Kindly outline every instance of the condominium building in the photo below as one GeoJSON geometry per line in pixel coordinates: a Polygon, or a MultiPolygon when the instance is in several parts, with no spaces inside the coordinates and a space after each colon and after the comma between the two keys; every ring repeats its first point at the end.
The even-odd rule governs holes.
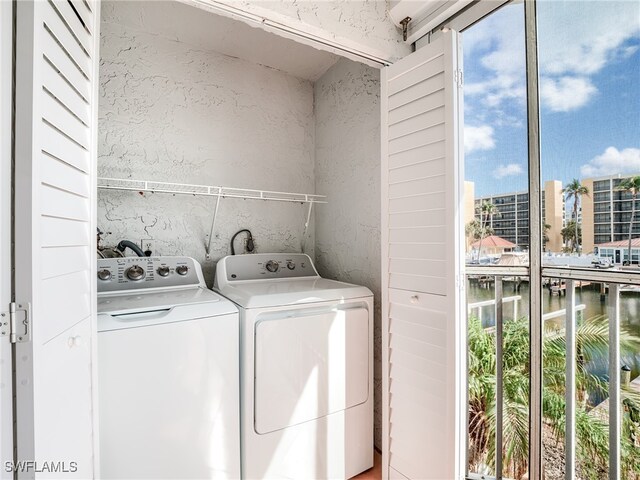
{"type": "MultiPolygon", "coordinates": [[[[588,189],[589,194],[581,196],[578,218],[582,231],[582,253],[592,253],[595,247],[602,244],[627,240],[631,218],[632,204],[632,194],[618,189],[620,183],[630,175],[615,175],[611,176],[584,179],[580,182],[588,189]]],[[[494,203],[500,213],[487,219],[495,234],[515,244],[522,249],[527,249],[529,242],[529,198],[527,192],[516,192],[486,196],[475,198],[473,182],[465,182],[465,222],[480,218],[479,207],[484,202],[494,203]]],[[[561,232],[572,215],[571,210],[565,215],[565,200],[562,190],[562,183],[556,179],[545,182],[542,198],[543,225],[548,225],[547,235],[549,240],[546,244],[546,251],[561,252],[564,245],[561,232]]],[[[640,237],[640,212],[634,217],[633,237],[640,237]]]]}
{"type": "Polygon", "coordinates": [[[564,246],[562,235],[562,230],[566,224],[565,207],[565,197],[562,191],[562,183],[558,180],[550,180],[545,182],[542,197],[542,226],[549,226],[546,232],[548,240],[544,247],[545,251],[557,252],[561,252],[564,246]]]}
{"type": "MultiPolygon", "coordinates": [[[[630,175],[615,175],[604,177],[583,179],[582,184],[589,189],[590,194],[582,197],[582,210],[583,252],[593,252],[595,247],[601,244],[628,240],[629,226],[631,220],[632,202],[632,197],[630,193],[618,190],[620,183],[630,175]]],[[[640,237],[640,212],[634,217],[633,237],[640,237]]]]}
{"type": "MultiPolygon", "coordinates": [[[[529,196],[527,192],[514,192],[510,193],[486,196],[475,199],[473,216],[479,221],[480,217],[479,206],[486,201],[495,205],[500,213],[487,219],[495,235],[516,244],[520,249],[528,249],[529,243],[529,196]]],[[[564,225],[564,199],[561,182],[556,180],[545,182],[542,198],[543,225],[549,225],[547,232],[549,240],[546,245],[546,250],[560,252],[563,246],[561,231],[564,225]]],[[[473,195],[473,182],[465,182],[465,195],[473,195]]],[[[464,216],[468,222],[471,218],[468,209],[464,216]]]]}

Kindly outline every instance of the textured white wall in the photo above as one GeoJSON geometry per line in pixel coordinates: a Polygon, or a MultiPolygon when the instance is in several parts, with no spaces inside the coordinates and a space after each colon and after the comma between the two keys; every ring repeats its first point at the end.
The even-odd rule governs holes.
{"type": "MultiPolygon", "coordinates": [[[[99,133],[99,176],[310,193],[314,191],[313,168],[314,128],[312,84],[278,71],[194,47],[128,26],[112,23],[110,16],[118,8],[112,3],[103,10],[100,76],[99,133]]],[[[202,263],[209,284],[214,261],[228,253],[228,242],[233,232],[246,227],[253,231],[259,251],[299,251],[307,207],[299,204],[230,199],[222,199],[213,246],[213,260],[205,262],[204,241],[209,231],[214,199],[107,191],[99,191],[98,226],[113,233],[106,238],[107,245],[124,238],[137,242],[144,238],[155,239],[157,253],[163,255],[183,254],[192,256],[202,263]]],[[[313,230],[311,226],[306,251],[313,255],[313,230]]]]}
{"type": "MultiPolygon", "coordinates": [[[[381,447],[380,292],[380,156],[379,71],[348,60],[341,60],[313,85],[275,70],[208,51],[137,29],[129,17],[127,27],[112,21],[118,14],[117,3],[103,5],[99,134],[99,176],[321,193],[329,196],[329,204],[316,206],[305,250],[315,259],[322,276],[367,286],[375,293],[375,443],[381,447]]],[[[232,199],[222,200],[213,247],[213,261],[205,261],[203,246],[210,227],[214,199],[127,192],[99,191],[98,225],[111,233],[106,243],[125,238],[138,242],[142,238],[154,239],[158,255],[187,254],[202,262],[209,284],[214,261],[228,253],[230,235],[246,226],[253,231],[259,251],[299,251],[307,206],[232,199]]]]}
{"type": "Polygon", "coordinates": [[[381,325],[380,306],[381,280],[380,247],[380,92],[379,71],[343,58],[315,83],[314,101],[316,118],[315,149],[315,189],[329,197],[329,203],[318,208],[315,216],[316,238],[316,263],[321,275],[343,281],[368,286],[375,294],[375,365],[374,374],[375,444],[381,449],[381,325]]]}
{"type": "Polygon", "coordinates": [[[401,30],[393,22],[387,12],[388,0],[225,0],[221,1],[233,7],[294,28],[368,53],[390,61],[395,61],[411,53],[411,46],[403,43],[401,30]]]}

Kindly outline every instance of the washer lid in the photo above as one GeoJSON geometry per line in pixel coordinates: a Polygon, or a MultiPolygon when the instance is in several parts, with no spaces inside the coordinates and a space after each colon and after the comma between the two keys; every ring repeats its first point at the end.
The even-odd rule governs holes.
{"type": "Polygon", "coordinates": [[[98,331],[104,331],[166,323],[237,313],[235,305],[214,292],[201,287],[186,289],[124,294],[102,295],[98,297],[98,331]]]}
{"type": "Polygon", "coordinates": [[[244,308],[252,308],[271,307],[312,303],[330,301],[337,301],[372,296],[373,294],[368,288],[360,286],[317,277],[306,279],[301,277],[294,280],[265,280],[238,282],[225,285],[218,290],[224,296],[244,308]]]}

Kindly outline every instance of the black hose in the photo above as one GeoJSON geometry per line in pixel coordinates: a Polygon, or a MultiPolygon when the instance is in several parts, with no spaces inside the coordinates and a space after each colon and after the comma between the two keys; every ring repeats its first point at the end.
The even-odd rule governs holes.
{"type": "Polygon", "coordinates": [[[251,253],[254,249],[254,244],[252,234],[250,230],[246,229],[242,229],[237,232],[232,236],[230,244],[231,248],[231,255],[235,255],[234,241],[237,236],[241,233],[246,232],[248,233],[248,236],[246,246],[246,250],[251,253]]]}
{"type": "Polygon", "coordinates": [[[120,252],[124,252],[126,248],[130,248],[137,256],[141,257],[145,257],[145,255],[141,248],[139,247],[134,243],[128,240],[123,240],[118,243],[117,248],[120,252]]]}

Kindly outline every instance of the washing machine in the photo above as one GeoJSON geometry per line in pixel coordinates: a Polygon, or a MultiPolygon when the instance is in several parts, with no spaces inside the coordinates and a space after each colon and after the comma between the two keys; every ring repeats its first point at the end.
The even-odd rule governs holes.
{"type": "Polygon", "coordinates": [[[371,467],[373,462],[373,296],[368,288],[321,278],[308,255],[275,253],[228,256],[218,261],[214,289],[235,303],[240,310],[241,354],[241,453],[243,477],[247,479],[340,479],[349,478],[371,467]]]}
{"type": "Polygon", "coordinates": [[[127,257],[98,260],[98,348],[100,471],[102,478],[135,479],[235,479],[240,478],[239,359],[239,329],[238,310],[230,301],[207,289],[199,263],[189,257],[127,257]]]}

